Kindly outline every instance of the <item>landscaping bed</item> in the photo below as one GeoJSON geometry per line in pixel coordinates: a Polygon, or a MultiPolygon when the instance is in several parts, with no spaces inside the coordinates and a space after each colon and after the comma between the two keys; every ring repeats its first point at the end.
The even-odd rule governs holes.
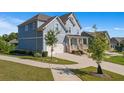
{"type": "Polygon", "coordinates": [[[50,69],[44,68],[40,68],[27,65],[17,63],[6,61],[0,60],[0,80],[3,81],[52,81],[54,80],[50,69]]]}
{"type": "Polygon", "coordinates": [[[47,63],[56,64],[67,64],[65,65],[74,64],[78,64],[75,62],[71,61],[58,58],[54,57],[53,57],[52,62],[50,57],[40,57],[26,56],[18,56],[19,58],[26,59],[30,59],[35,61],[47,63]]]}
{"type": "Polygon", "coordinates": [[[103,70],[104,74],[105,72],[104,76],[100,77],[101,76],[94,76],[96,75],[92,74],[96,72],[96,68],[94,67],[88,67],[86,68],[78,69],[74,69],[72,70],[75,74],[76,75],[82,80],[87,81],[120,81],[124,80],[124,76],[123,76],[119,74],[114,73],[109,71],[103,70]]]}

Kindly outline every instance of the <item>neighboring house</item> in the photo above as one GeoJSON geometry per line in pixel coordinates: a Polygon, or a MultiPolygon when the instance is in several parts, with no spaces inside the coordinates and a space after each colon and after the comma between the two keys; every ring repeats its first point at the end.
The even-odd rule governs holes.
{"type": "Polygon", "coordinates": [[[86,50],[88,49],[89,44],[89,40],[93,38],[94,36],[95,38],[95,34],[96,32],[98,36],[99,34],[102,38],[102,35],[106,40],[107,43],[110,49],[110,37],[107,31],[103,31],[89,32],[83,31],[81,34],[81,35],[83,39],[83,49],[86,50]]]}
{"type": "Polygon", "coordinates": [[[7,43],[17,46],[18,44],[18,40],[16,39],[12,39],[14,40],[11,40],[7,43]]]}
{"type": "Polygon", "coordinates": [[[111,40],[111,46],[112,50],[118,50],[116,49],[120,47],[121,48],[122,47],[121,51],[122,50],[124,50],[123,46],[124,48],[124,37],[112,37],[111,40]]]}
{"type": "Polygon", "coordinates": [[[70,13],[60,16],[55,16],[53,17],[41,14],[39,14],[26,21],[18,26],[18,41],[19,39],[18,49],[28,50],[33,51],[48,51],[49,54],[50,52],[50,47],[46,45],[45,36],[49,30],[60,31],[60,34],[57,36],[58,40],[58,41],[54,49],[54,53],[73,52],[71,51],[76,50],[83,49],[82,44],[83,43],[82,38],[80,35],[81,27],[74,13],[70,13]]]}

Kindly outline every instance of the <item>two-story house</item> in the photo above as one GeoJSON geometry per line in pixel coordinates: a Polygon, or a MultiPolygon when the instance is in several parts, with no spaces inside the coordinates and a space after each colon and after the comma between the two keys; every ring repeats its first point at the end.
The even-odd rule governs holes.
{"type": "Polygon", "coordinates": [[[52,17],[47,15],[39,14],[31,18],[18,26],[18,41],[19,39],[18,49],[33,51],[48,51],[48,54],[50,54],[50,47],[46,45],[45,36],[46,33],[51,30],[58,31],[60,32],[58,36],[57,35],[58,41],[55,47],[54,48],[54,53],[58,53],[71,52],[74,50],[78,50],[83,48],[83,43],[82,39],[80,35],[81,27],[74,13],[70,13],[60,16],[56,16],[52,17]]]}

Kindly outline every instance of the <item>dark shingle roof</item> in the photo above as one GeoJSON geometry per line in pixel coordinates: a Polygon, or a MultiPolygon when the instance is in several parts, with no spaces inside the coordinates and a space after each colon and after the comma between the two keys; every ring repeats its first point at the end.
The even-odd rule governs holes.
{"type": "MultiPolygon", "coordinates": [[[[48,16],[43,14],[39,14],[31,18],[25,22],[21,24],[19,26],[25,25],[40,19],[39,20],[43,22],[45,22],[37,29],[38,31],[42,31],[44,29],[43,27],[45,27],[46,25],[49,24],[55,17],[48,16]]],[[[61,20],[62,23],[63,24],[65,25],[66,21],[67,21],[70,14],[72,14],[72,13],[65,14],[59,17],[58,17],[61,20]]],[[[77,23],[78,23],[79,27],[81,28],[81,26],[79,25],[79,23],[76,18],[75,18],[77,23]]],[[[74,15],[74,14],[73,14],[74,15]]],[[[75,16],[74,16],[75,17],[75,16]]],[[[65,28],[65,27],[64,28],[65,28]]]]}
{"type": "Polygon", "coordinates": [[[60,17],[60,18],[64,24],[65,24],[68,19],[69,15],[73,13],[67,13],[69,14],[65,14],[61,16],[60,17]]]}
{"type": "Polygon", "coordinates": [[[48,23],[49,25],[49,21],[50,22],[56,17],[52,17],[50,18],[43,24],[36,30],[41,31],[43,30],[43,26],[44,28],[48,23]]]}
{"type": "Polygon", "coordinates": [[[74,13],[70,12],[70,13],[62,15],[61,17],[60,15],[60,18],[65,25],[66,23],[66,22],[68,19],[71,13],[72,14],[73,14],[74,17],[76,21],[80,28],[81,30],[81,27],[79,23],[74,14],[74,13]]]}
{"type": "Polygon", "coordinates": [[[45,22],[50,18],[52,17],[42,14],[39,14],[31,18],[25,22],[19,25],[19,26],[24,25],[25,25],[36,20],[39,20],[45,22]]]}
{"type": "Polygon", "coordinates": [[[90,32],[86,32],[84,31],[80,34],[83,36],[87,36],[94,37],[96,32],[98,34],[96,35],[106,36],[107,34],[107,36],[110,40],[110,37],[107,31],[102,31],[90,32]]]}
{"type": "Polygon", "coordinates": [[[124,39],[124,37],[112,37],[111,40],[115,40],[119,42],[123,41],[124,39]]]}

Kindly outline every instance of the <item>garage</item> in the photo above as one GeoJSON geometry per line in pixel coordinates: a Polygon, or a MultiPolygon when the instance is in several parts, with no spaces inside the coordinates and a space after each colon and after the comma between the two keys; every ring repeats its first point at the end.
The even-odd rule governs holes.
{"type": "MultiPolygon", "coordinates": [[[[62,53],[64,53],[64,48],[63,44],[56,44],[55,48],[54,46],[53,54],[62,53]]],[[[48,55],[51,55],[51,47],[49,46],[47,46],[48,55]]]]}

